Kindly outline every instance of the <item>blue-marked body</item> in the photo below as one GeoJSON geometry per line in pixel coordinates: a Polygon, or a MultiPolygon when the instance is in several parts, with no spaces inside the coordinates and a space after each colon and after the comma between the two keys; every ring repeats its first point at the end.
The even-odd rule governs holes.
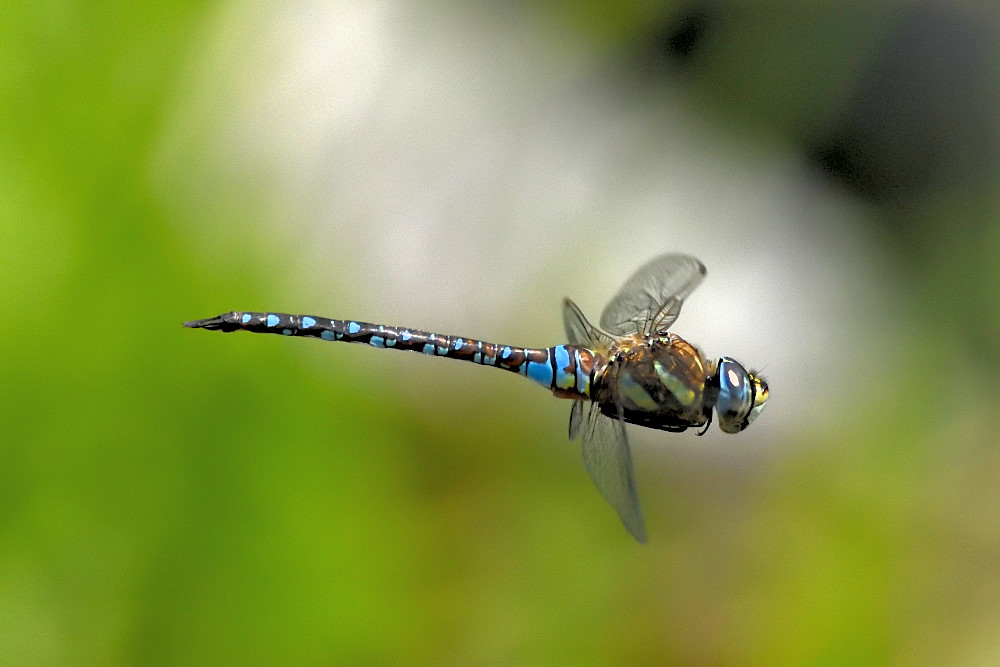
{"type": "Polygon", "coordinates": [[[594,353],[586,348],[572,345],[560,345],[550,348],[528,348],[490,343],[465,337],[445,336],[413,329],[373,324],[351,320],[338,320],[314,316],[259,312],[231,312],[218,317],[188,324],[202,328],[229,331],[241,330],[318,338],[324,340],[366,344],[372,347],[415,351],[427,355],[458,359],[481,365],[494,366],[523,375],[562,397],[586,399],[589,395],[594,367],[594,353]]]}

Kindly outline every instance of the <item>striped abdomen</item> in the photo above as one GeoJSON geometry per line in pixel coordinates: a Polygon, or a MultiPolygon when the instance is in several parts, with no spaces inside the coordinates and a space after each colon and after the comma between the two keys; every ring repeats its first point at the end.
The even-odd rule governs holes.
{"type": "Polygon", "coordinates": [[[428,333],[424,331],[346,320],[339,320],[303,315],[235,311],[212,318],[184,323],[189,327],[225,331],[247,330],[253,332],[314,337],[325,340],[365,344],[375,347],[408,350],[430,355],[446,357],[499,368],[523,375],[549,389],[558,396],[577,399],[589,398],[595,363],[594,354],[588,349],[573,345],[559,345],[548,348],[526,348],[497,344],[466,338],[428,333]]]}

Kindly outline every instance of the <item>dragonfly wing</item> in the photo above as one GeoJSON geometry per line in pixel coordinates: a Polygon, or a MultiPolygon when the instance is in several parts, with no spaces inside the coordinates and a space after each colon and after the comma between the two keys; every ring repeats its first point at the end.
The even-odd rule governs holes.
{"type": "MultiPolygon", "coordinates": [[[[639,542],[646,542],[645,526],[639,502],[624,421],[621,417],[613,419],[603,414],[598,404],[593,403],[583,423],[582,451],[585,465],[596,487],[616,511],[627,530],[639,542]]],[[[573,427],[573,416],[571,412],[571,435],[573,427]]],[[[576,404],[573,409],[574,413],[578,410],[576,404]]]]}
{"type": "Polygon", "coordinates": [[[677,318],[684,300],[695,290],[705,277],[706,271],[704,265],[696,258],[681,254],[666,254],[652,260],[630,277],[603,311],[600,322],[602,328],[613,335],[621,336],[666,331],[677,318]]]}
{"type": "Polygon", "coordinates": [[[575,400],[571,409],[569,425],[569,440],[571,441],[576,439],[584,420],[583,412],[584,400],[575,400]]]}
{"type": "Polygon", "coordinates": [[[564,326],[569,343],[583,346],[593,349],[607,349],[612,342],[612,338],[591,324],[572,300],[565,298],[563,304],[563,312],[564,326]]]}

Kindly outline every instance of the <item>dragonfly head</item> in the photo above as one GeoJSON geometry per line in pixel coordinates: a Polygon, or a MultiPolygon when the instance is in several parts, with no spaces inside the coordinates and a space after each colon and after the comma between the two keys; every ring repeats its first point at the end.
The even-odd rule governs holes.
{"type": "Polygon", "coordinates": [[[765,380],[752,372],[748,372],[743,366],[731,358],[722,356],[718,363],[714,380],[718,383],[718,396],[715,406],[721,430],[727,433],[739,433],[758,417],[763,409],[769,394],[768,386],[765,380]]]}

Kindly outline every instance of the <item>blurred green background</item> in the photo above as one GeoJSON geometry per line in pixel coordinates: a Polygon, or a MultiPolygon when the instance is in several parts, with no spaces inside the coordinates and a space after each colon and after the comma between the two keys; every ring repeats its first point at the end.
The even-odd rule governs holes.
{"type": "Polygon", "coordinates": [[[659,4],[485,3],[140,3],[118,6],[58,2],[7,4],[0,16],[0,292],[7,316],[0,342],[0,659],[3,664],[264,663],[403,664],[993,664],[1000,659],[1000,418],[995,379],[1000,368],[1000,273],[996,13],[972,7],[927,10],[905,5],[659,4]],[[769,366],[772,402],[753,430],[737,438],[631,433],[651,543],[635,545],[591,486],[575,445],[564,442],[568,405],[511,376],[424,357],[297,340],[183,330],[180,322],[233,309],[269,309],[382,322],[526,345],[560,343],[559,296],[573,295],[594,317],[624,278],[648,258],[671,249],[697,253],[711,274],[676,329],[710,351],[769,366]],[[694,176],[667,202],[640,199],[670,185],[645,170],[661,161],[694,176]],[[690,197],[676,215],[687,223],[647,217],[690,197]],[[726,185],[773,173],[776,187],[726,185]],[[683,155],[663,142],[687,127],[683,155]],[[719,195],[714,224],[697,215],[719,195]],[[816,215],[792,216],[787,200],[816,215]]]}

